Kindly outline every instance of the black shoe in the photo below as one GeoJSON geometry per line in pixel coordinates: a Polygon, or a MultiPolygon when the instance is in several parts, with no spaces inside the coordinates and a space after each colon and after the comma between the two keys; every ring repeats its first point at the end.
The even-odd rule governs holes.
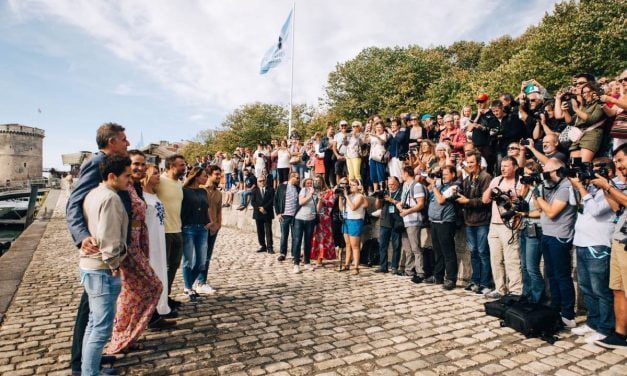
{"type": "Polygon", "coordinates": [[[268,248],[267,253],[272,254],[274,254],[275,253],[272,248],[268,248]]]}
{"type": "Polygon", "coordinates": [[[148,328],[152,330],[157,330],[168,329],[176,327],[176,322],[174,321],[170,321],[163,319],[162,319],[152,324],[150,324],[148,328]]]}
{"type": "Polygon", "coordinates": [[[424,280],[424,278],[418,275],[414,275],[411,280],[414,283],[418,284],[423,282],[424,280]]]}
{"type": "Polygon", "coordinates": [[[427,278],[422,282],[429,284],[435,284],[436,282],[435,277],[433,276],[431,276],[427,278]]]}
{"type": "Polygon", "coordinates": [[[397,276],[403,276],[404,274],[403,272],[399,271],[395,272],[397,273],[393,273],[397,276]]]}
{"type": "Polygon", "coordinates": [[[472,282],[471,282],[463,289],[466,291],[473,291],[473,289],[476,285],[472,282]]]}
{"type": "Polygon", "coordinates": [[[104,364],[113,364],[116,360],[117,359],[115,356],[109,355],[102,355],[100,363],[101,365],[104,364]]]}
{"type": "Polygon", "coordinates": [[[161,315],[162,318],[169,319],[177,318],[179,315],[177,310],[171,309],[170,313],[169,313],[165,315],[161,315]]]}
{"type": "Polygon", "coordinates": [[[116,369],[114,368],[101,368],[100,373],[106,375],[118,375],[118,373],[116,369]]]}
{"type": "Polygon", "coordinates": [[[627,349],[627,336],[619,334],[614,332],[602,340],[596,341],[593,343],[604,348],[611,349],[627,349]]]}
{"type": "Polygon", "coordinates": [[[240,206],[235,210],[242,211],[246,208],[246,207],[242,205],[240,206]]]}
{"type": "Polygon", "coordinates": [[[388,273],[388,270],[381,269],[377,269],[373,272],[378,273],[388,273]]]}
{"type": "Polygon", "coordinates": [[[191,303],[193,303],[197,302],[198,296],[195,292],[196,291],[191,290],[184,293],[189,297],[191,303]]]}
{"type": "Polygon", "coordinates": [[[173,310],[175,310],[179,308],[182,304],[182,303],[173,299],[168,297],[168,306],[173,310]]]}
{"type": "Polygon", "coordinates": [[[452,290],[456,287],[456,283],[452,281],[448,280],[445,280],[443,283],[443,289],[448,290],[452,290]]]}
{"type": "Polygon", "coordinates": [[[260,247],[256,252],[260,253],[265,252],[267,252],[267,249],[264,247],[260,247]]]}
{"type": "Polygon", "coordinates": [[[284,261],[286,258],[286,256],[282,254],[276,259],[279,261],[284,261]]]}

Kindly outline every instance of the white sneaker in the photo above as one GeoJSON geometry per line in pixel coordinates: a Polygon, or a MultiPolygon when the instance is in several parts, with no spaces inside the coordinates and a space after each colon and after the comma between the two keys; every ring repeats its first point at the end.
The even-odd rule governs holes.
{"type": "Polygon", "coordinates": [[[298,265],[294,265],[292,273],[294,274],[298,274],[301,273],[300,266],[298,265]]]}
{"type": "Polygon", "coordinates": [[[306,270],[309,271],[313,272],[314,270],[314,268],[312,264],[306,264],[305,267],[306,270]]]}
{"type": "Polygon", "coordinates": [[[571,333],[581,336],[594,332],[595,331],[586,324],[581,325],[581,326],[571,329],[571,333]]]}
{"type": "Polygon", "coordinates": [[[589,344],[591,344],[595,342],[596,341],[600,341],[606,338],[606,336],[598,332],[594,331],[592,331],[594,332],[585,337],[585,342],[589,344]]]}
{"type": "Polygon", "coordinates": [[[208,294],[210,295],[215,294],[215,290],[210,286],[207,284],[198,284],[195,290],[197,293],[202,294],[208,294]]]}
{"type": "Polygon", "coordinates": [[[571,329],[576,327],[577,325],[576,321],[573,319],[574,320],[567,319],[563,317],[561,317],[562,320],[564,324],[567,328],[571,328],[571,329]]]}

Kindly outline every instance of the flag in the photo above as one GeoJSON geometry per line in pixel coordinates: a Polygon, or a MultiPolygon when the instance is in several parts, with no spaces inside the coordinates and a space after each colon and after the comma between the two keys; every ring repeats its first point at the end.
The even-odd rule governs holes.
{"type": "Polygon", "coordinates": [[[290,32],[292,20],[293,10],[291,10],[281,30],[277,43],[270,48],[265,54],[262,59],[261,63],[260,72],[262,75],[266,73],[271,69],[279,65],[282,61],[284,57],[286,48],[287,48],[287,43],[290,36],[290,32]]]}

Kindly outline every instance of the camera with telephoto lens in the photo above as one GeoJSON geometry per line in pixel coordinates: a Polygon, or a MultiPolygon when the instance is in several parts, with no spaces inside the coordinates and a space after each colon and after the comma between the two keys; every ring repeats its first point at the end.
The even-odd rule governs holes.
{"type": "MultiPolygon", "coordinates": [[[[500,188],[496,187],[491,190],[490,194],[490,198],[499,206],[505,207],[506,205],[510,205],[511,201],[511,191],[505,192],[503,192],[500,188]]],[[[508,209],[510,208],[505,208],[508,209]]]]}
{"type": "Polygon", "coordinates": [[[573,161],[570,166],[563,168],[558,169],[558,175],[561,177],[571,177],[569,178],[577,177],[582,183],[586,183],[591,180],[595,179],[597,174],[602,176],[608,179],[609,173],[606,163],[597,163],[595,167],[592,162],[581,162],[581,158],[573,158],[573,161]]]}
{"type": "Polygon", "coordinates": [[[342,184],[338,184],[334,191],[335,195],[343,195],[347,188],[347,184],[341,183],[342,184]]]}
{"type": "Polygon", "coordinates": [[[512,219],[518,212],[528,212],[530,209],[529,203],[521,198],[516,198],[508,205],[503,206],[506,210],[505,212],[501,213],[501,217],[504,221],[508,221],[512,219]],[[509,209],[506,207],[509,206],[509,209]]]}

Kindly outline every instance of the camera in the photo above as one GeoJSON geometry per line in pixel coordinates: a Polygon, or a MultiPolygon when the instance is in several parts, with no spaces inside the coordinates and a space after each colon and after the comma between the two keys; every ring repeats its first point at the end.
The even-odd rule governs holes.
{"type": "Polygon", "coordinates": [[[523,184],[530,185],[534,185],[542,183],[543,179],[542,178],[542,174],[540,173],[531,173],[533,174],[521,176],[520,181],[523,184]]]}
{"type": "Polygon", "coordinates": [[[508,205],[509,209],[504,206],[504,208],[507,210],[501,214],[502,219],[506,222],[510,220],[519,212],[528,212],[530,209],[529,203],[522,198],[518,198],[514,200],[508,205]]]}
{"type": "Polygon", "coordinates": [[[431,179],[442,179],[442,171],[438,171],[430,173],[429,172],[428,177],[431,179]]]}
{"type": "Polygon", "coordinates": [[[530,140],[526,139],[521,139],[519,142],[520,145],[523,146],[529,146],[530,144],[530,140]]]}
{"type": "Polygon", "coordinates": [[[403,210],[406,210],[411,208],[410,205],[409,205],[405,203],[403,203],[402,206],[401,206],[403,210]]]}
{"type": "Polygon", "coordinates": [[[377,199],[383,199],[387,193],[388,192],[380,190],[375,192],[374,191],[373,196],[377,199]]]}
{"type": "Polygon", "coordinates": [[[343,195],[346,190],[347,186],[346,184],[337,184],[339,185],[335,188],[334,193],[337,195],[343,195]]]}
{"type": "Polygon", "coordinates": [[[506,209],[510,209],[511,207],[511,191],[505,192],[503,192],[500,188],[496,187],[491,190],[490,194],[490,198],[499,206],[501,206],[505,208],[506,209]]]}
{"type": "Polygon", "coordinates": [[[409,158],[409,153],[402,153],[404,154],[399,154],[397,158],[401,161],[403,161],[403,162],[408,160],[409,158]]]}

